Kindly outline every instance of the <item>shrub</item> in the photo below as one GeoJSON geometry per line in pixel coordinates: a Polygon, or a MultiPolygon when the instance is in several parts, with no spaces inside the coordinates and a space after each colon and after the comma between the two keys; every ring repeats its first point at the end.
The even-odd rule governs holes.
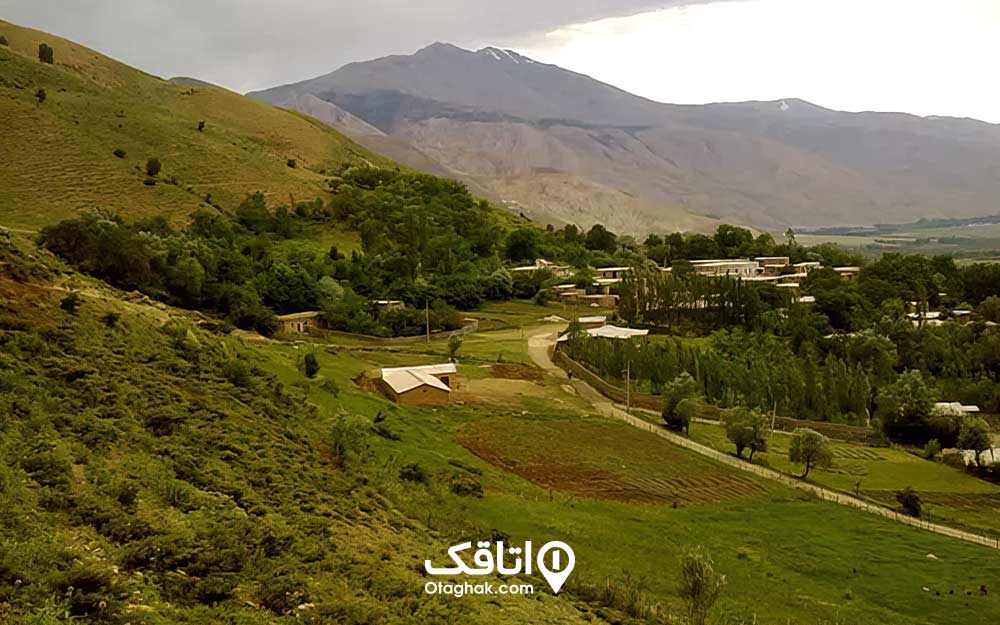
{"type": "Polygon", "coordinates": [[[268,581],[263,585],[261,593],[261,603],[265,608],[278,615],[290,614],[299,605],[309,602],[309,598],[306,580],[294,574],[278,575],[278,576],[268,581]]]}
{"type": "Polygon", "coordinates": [[[146,167],[146,172],[150,177],[154,177],[158,175],[161,170],[161,164],[160,160],[156,157],[152,157],[147,160],[146,167]]]}
{"type": "Polygon", "coordinates": [[[7,40],[5,36],[1,35],[0,36],[0,45],[7,46],[9,45],[7,40]]]}
{"type": "Polygon", "coordinates": [[[320,366],[316,354],[313,352],[308,352],[303,359],[302,370],[305,376],[310,379],[315,378],[320,370],[320,366]]]}
{"type": "Polygon", "coordinates": [[[450,489],[453,494],[463,497],[468,497],[468,496],[480,498],[483,496],[483,489],[479,481],[469,475],[454,473],[450,478],[450,489]]]}
{"type": "Polygon", "coordinates": [[[292,158],[288,159],[287,159],[286,163],[289,168],[295,168],[297,167],[297,163],[296,159],[290,159],[292,158]]]}
{"type": "Polygon", "coordinates": [[[232,384],[238,387],[245,388],[250,386],[252,379],[250,370],[246,363],[239,360],[233,359],[224,364],[222,370],[222,375],[232,384]]]}
{"type": "Polygon", "coordinates": [[[40,88],[36,91],[35,96],[37,100],[40,104],[45,102],[47,97],[46,92],[44,88],[40,88]]]}
{"type": "Polygon", "coordinates": [[[204,120],[199,120],[197,128],[199,132],[200,132],[204,131],[206,123],[204,120]]]}
{"type": "Polygon", "coordinates": [[[909,486],[904,489],[896,492],[895,497],[900,504],[905,514],[910,516],[920,518],[922,503],[918,494],[909,486]]]}
{"type": "Polygon", "coordinates": [[[726,583],[725,576],[721,575],[714,570],[714,562],[700,547],[686,552],[681,558],[681,582],[679,593],[687,605],[689,622],[693,625],[704,625],[709,611],[720,595],[726,583]]]}
{"type": "Polygon", "coordinates": [[[126,155],[126,151],[124,149],[120,148],[116,148],[113,152],[114,156],[120,159],[124,159],[126,155]]]}
{"type": "Polygon", "coordinates": [[[81,304],[82,300],[78,294],[74,292],[71,292],[60,301],[60,308],[70,314],[75,314],[81,304]]]}
{"type": "Polygon", "coordinates": [[[321,390],[329,393],[335,397],[339,397],[340,389],[336,382],[332,379],[327,379],[322,382],[320,386],[321,390]]]}
{"type": "Polygon", "coordinates": [[[941,451],[941,446],[940,442],[936,439],[932,439],[927,442],[924,448],[923,453],[924,457],[931,460],[935,459],[941,451]]]}
{"type": "Polygon", "coordinates": [[[429,477],[422,467],[416,463],[410,463],[402,467],[399,472],[399,478],[404,481],[420,483],[425,484],[429,482],[429,477]]]}
{"type": "Polygon", "coordinates": [[[48,44],[44,43],[40,43],[38,49],[38,56],[39,60],[43,63],[52,64],[54,63],[54,50],[48,44]]]}

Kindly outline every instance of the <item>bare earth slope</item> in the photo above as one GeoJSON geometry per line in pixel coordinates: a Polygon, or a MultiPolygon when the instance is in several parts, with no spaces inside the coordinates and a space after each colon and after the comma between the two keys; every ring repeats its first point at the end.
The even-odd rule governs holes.
{"type": "MultiPolygon", "coordinates": [[[[523,189],[538,171],[579,178],[641,197],[651,205],[673,208],[635,222],[635,229],[661,229],[681,213],[700,213],[759,226],[821,226],[914,220],[923,217],[968,217],[995,213],[1000,186],[1000,127],[973,120],[946,118],[922,118],[904,114],[835,112],[800,100],[685,106],[662,104],[635,96],[585,76],[496,48],[468,51],[446,44],[435,44],[409,56],[395,56],[348,65],[326,76],[250,95],[277,104],[294,94],[313,94],[359,117],[388,135],[402,139],[467,180],[501,176],[523,189]]],[[[567,209],[541,196],[531,198],[540,211],[579,222],[598,219],[579,204],[567,209]]],[[[491,186],[507,200],[507,187],[491,186]]]]}

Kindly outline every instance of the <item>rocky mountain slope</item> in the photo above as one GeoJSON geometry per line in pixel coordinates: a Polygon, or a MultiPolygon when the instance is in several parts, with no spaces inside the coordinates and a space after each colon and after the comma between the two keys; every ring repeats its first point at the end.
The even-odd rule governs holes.
{"type": "MultiPolygon", "coordinates": [[[[583,204],[564,197],[556,203],[544,194],[523,193],[553,173],[571,179],[574,187],[594,184],[621,194],[615,201],[623,207],[617,228],[634,231],[711,226],[712,221],[695,213],[764,227],[840,225],[912,220],[923,217],[966,217],[995,213],[1000,183],[1000,127],[972,120],[885,113],[842,113],[797,100],[685,106],[656,103],[562,68],[538,62],[508,50],[487,48],[474,52],[438,42],[409,56],[392,56],[346,66],[318,78],[251,94],[256,98],[300,111],[300,97],[309,94],[339,107],[387,135],[402,140],[462,178],[484,186],[500,198],[524,203],[528,213],[585,224],[600,219],[583,204]]],[[[334,122],[334,126],[358,138],[348,125],[334,122]]]]}

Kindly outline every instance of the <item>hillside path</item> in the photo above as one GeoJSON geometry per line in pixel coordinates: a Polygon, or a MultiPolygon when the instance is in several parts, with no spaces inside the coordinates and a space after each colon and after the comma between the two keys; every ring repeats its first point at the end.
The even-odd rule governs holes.
{"type": "MultiPolygon", "coordinates": [[[[824,500],[854,508],[904,524],[995,549],[1000,549],[1000,540],[907,516],[883,506],[876,505],[838,491],[819,486],[774,470],[750,463],[701,444],[630,414],[621,409],[591,386],[578,378],[568,381],[583,399],[591,403],[596,411],[603,416],[614,418],[661,437],[674,444],[726,465],[810,494],[824,500]]],[[[532,360],[550,374],[565,378],[565,372],[553,362],[550,354],[555,345],[556,332],[542,332],[528,337],[528,353],[532,360]]]]}

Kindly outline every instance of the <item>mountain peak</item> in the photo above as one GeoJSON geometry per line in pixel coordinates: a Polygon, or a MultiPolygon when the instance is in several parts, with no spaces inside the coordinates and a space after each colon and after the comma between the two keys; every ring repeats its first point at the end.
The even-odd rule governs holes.
{"type": "Polygon", "coordinates": [[[534,64],[535,61],[512,50],[499,48],[498,47],[488,46],[476,51],[476,55],[485,55],[497,61],[512,62],[516,64],[534,64]]]}
{"type": "Polygon", "coordinates": [[[435,54],[454,54],[458,53],[465,54],[470,54],[470,51],[462,48],[450,43],[437,41],[417,51],[414,55],[435,54]]]}

